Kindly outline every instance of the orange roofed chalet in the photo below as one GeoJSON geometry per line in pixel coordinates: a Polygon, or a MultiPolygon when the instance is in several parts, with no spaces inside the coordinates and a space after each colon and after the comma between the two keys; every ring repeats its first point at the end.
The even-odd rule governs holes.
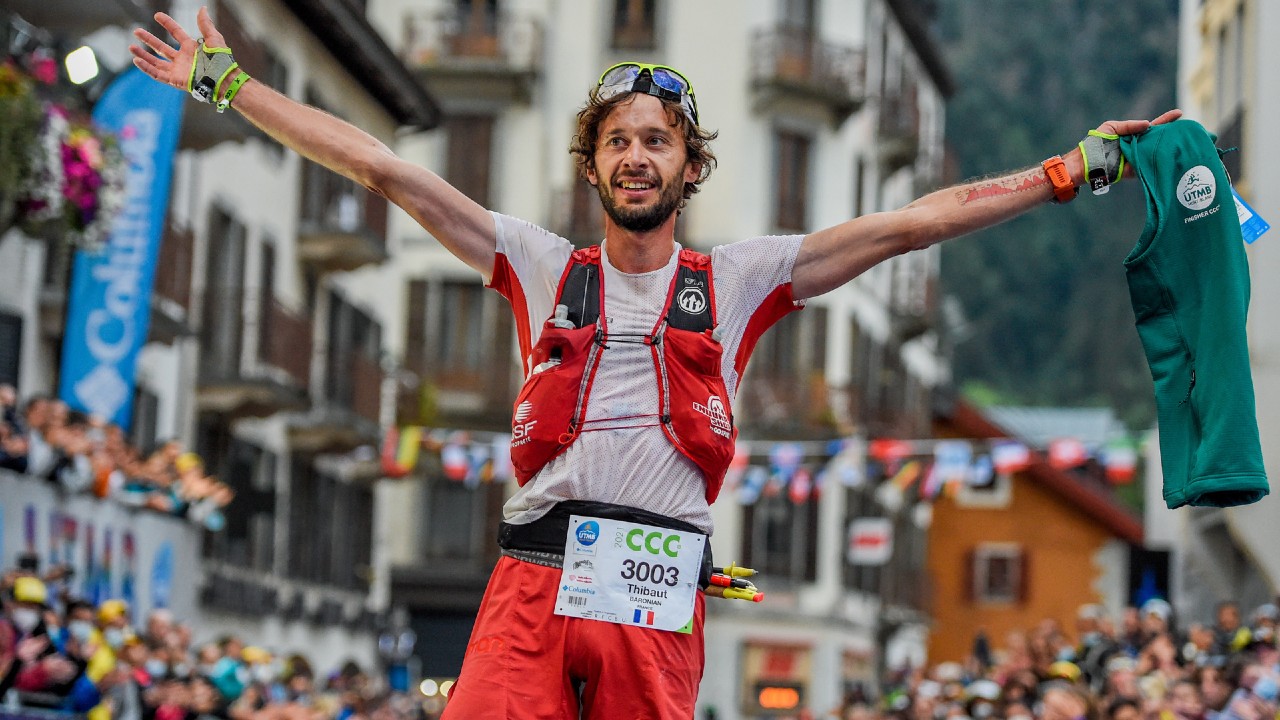
{"type": "MultiPolygon", "coordinates": [[[[1009,631],[1030,629],[1048,617],[1071,633],[1078,608],[1088,602],[1113,607],[1123,604],[1130,545],[1142,545],[1142,523],[1113,497],[1103,481],[1052,468],[1041,453],[1033,452],[1030,468],[1005,477],[998,477],[988,489],[966,488],[954,497],[940,497],[935,504],[928,548],[928,570],[934,585],[931,631],[928,646],[929,663],[963,660],[970,653],[976,632],[984,630],[994,647],[1002,647],[1009,631]]],[[[987,440],[1009,437],[1009,433],[972,407],[958,400],[948,414],[935,416],[935,435],[940,438],[987,440]]]]}

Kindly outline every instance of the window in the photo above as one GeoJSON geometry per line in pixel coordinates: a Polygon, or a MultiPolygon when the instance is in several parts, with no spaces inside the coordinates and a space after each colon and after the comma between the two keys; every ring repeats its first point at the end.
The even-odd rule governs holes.
{"type": "Polygon", "coordinates": [[[656,0],[615,0],[612,44],[614,49],[625,50],[637,50],[654,49],[656,45],[656,0]]]}
{"type": "Polygon", "coordinates": [[[807,185],[809,170],[810,139],[802,134],[788,131],[778,131],[775,138],[777,175],[777,190],[775,212],[775,225],[780,231],[805,231],[807,224],[807,185]]]}
{"type": "Polygon", "coordinates": [[[408,298],[406,314],[406,342],[404,362],[407,369],[421,376],[427,371],[426,357],[427,343],[427,307],[429,286],[427,280],[419,279],[408,282],[408,298]]]}
{"type": "Polygon", "coordinates": [[[200,334],[202,371],[209,376],[217,378],[235,377],[239,374],[243,329],[245,226],[228,213],[218,208],[213,208],[209,222],[206,261],[206,278],[202,308],[200,334]]]}
{"type": "Polygon", "coordinates": [[[446,567],[484,567],[492,562],[492,538],[497,532],[503,500],[503,489],[500,484],[486,483],[470,488],[463,483],[446,479],[434,472],[428,481],[425,502],[425,516],[428,520],[420,526],[424,561],[446,567]]]}
{"type": "MultiPolygon", "coordinates": [[[[326,395],[330,400],[350,407],[354,406],[357,394],[376,391],[374,388],[364,388],[359,384],[370,380],[362,370],[378,366],[381,350],[381,329],[379,324],[369,315],[346,301],[339,295],[331,291],[330,295],[326,390],[326,395]]],[[[380,383],[380,379],[372,381],[380,383]]]]}
{"type": "Polygon", "coordinates": [[[0,384],[18,385],[19,374],[21,363],[21,347],[23,319],[20,315],[0,312],[0,384]]]}
{"type": "Polygon", "coordinates": [[[344,482],[317,470],[310,456],[295,454],[292,463],[289,510],[289,542],[286,571],[291,578],[348,589],[363,589],[368,586],[371,568],[373,509],[372,490],[364,484],[344,482]]]}
{"type": "Polygon", "coordinates": [[[434,345],[436,362],[442,370],[463,370],[479,367],[484,354],[485,338],[483,319],[485,290],[479,283],[463,281],[446,281],[442,285],[440,324],[434,345]]]}
{"type": "MultiPolygon", "coordinates": [[[[405,366],[418,375],[421,382],[433,386],[436,410],[445,414],[456,413],[509,418],[510,407],[519,384],[512,352],[514,337],[514,318],[504,300],[474,280],[419,279],[409,282],[405,359],[405,366]]],[[[405,405],[402,410],[416,416],[415,406],[405,405]]]]}
{"type": "Polygon", "coordinates": [[[215,414],[202,414],[197,420],[197,452],[205,459],[207,471],[220,479],[236,492],[235,500],[222,510],[227,524],[221,531],[204,533],[204,557],[269,574],[273,570],[276,494],[276,457],[254,445],[234,437],[227,422],[215,414]]]}
{"type": "Polygon", "coordinates": [[[816,28],[816,14],[814,0],[783,0],[781,12],[781,24],[789,28],[811,32],[816,28]]]}
{"type": "Polygon", "coordinates": [[[495,120],[491,115],[456,115],[445,119],[444,126],[447,138],[447,153],[445,175],[447,181],[468,197],[484,207],[488,207],[490,203],[491,163],[491,151],[495,120]]]}
{"type": "MultiPolygon", "coordinates": [[[[266,85],[287,96],[291,95],[289,84],[290,79],[288,66],[280,56],[269,47],[264,47],[263,51],[265,70],[261,76],[254,76],[260,78],[266,85]]],[[[278,164],[284,157],[284,146],[272,138],[263,134],[262,145],[278,164]]]]}
{"type": "Polygon", "coordinates": [[[749,365],[753,370],[752,377],[775,379],[796,377],[800,369],[800,343],[804,313],[791,313],[781,319],[762,336],[751,356],[749,365]]]}
{"type": "Polygon", "coordinates": [[[129,441],[133,447],[148,450],[154,447],[156,441],[158,420],[159,398],[139,383],[135,387],[132,408],[132,420],[129,432],[129,441]]]}
{"type": "Polygon", "coordinates": [[[817,554],[818,500],[812,495],[802,503],[793,503],[784,491],[773,496],[763,495],[755,504],[746,506],[744,513],[743,557],[745,565],[756,569],[763,574],[788,579],[795,583],[815,581],[816,576],[817,554]]]}
{"type": "Polygon", "coordinates": [[[977,546],[971,553],[970,571],[971,599],[978,603],[1018,603],[1027,600],[1027,561],[1022,548],[1016,544],[1004,543],[988,543],[977,546]]]}
{"type": "Polygon", "coordinates": [[[259,276],[258,305],[257,311],[258,331],[258,349],[259,357],[266,359],[271,359],[268,350],[271,346],[271,339],[274,332],[278,332],[280,328],[272,328],[273,309],[275,302],[275,275],[276,253],[273,244],[264,239],[261,248],[259,276]]]}
{"type": "Polygon", "coordinates": [[[1217,115],[1219,122],[1225,122],[1233,115],[1243,100],[1244,68],[1244,8],[1242,4],[1233,16],[1219,29],[1216,62],[1217,79],[1214,87],[1217,97],[1217,115]]]}

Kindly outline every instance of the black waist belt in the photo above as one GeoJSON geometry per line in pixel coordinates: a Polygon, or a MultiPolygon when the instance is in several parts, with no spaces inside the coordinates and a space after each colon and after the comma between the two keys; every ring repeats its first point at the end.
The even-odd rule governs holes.
{"type": "MultiPolygon", "coordinates": [[[[520,524],[500,523],[498,534],[498,544],[500,548],[521,553],[536,553],[562,559],[571,516],[575,515],[616,520],[699,534],[704,534],[699,528],[689,523],[641,509],[607,503],[575,500],[559,502],[540,518],[530,523],[520,524]]],[[[704,544],[700,585],[705,587],[709,581],[713,561],[708,537],[704,544]]]]}

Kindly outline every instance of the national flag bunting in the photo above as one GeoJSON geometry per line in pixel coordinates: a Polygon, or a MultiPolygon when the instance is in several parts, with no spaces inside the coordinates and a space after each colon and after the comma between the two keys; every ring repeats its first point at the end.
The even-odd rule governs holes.
{"type": "Polygon", "coordinates": [[[1125,439],[1111,442],[1104,450],[1103,459],[1107,480],[1114,484],[1127,484],[1132,482],[1136,473],[1137,461],[1137,452],[1133,444],[1125,439]]]}
{"type": "Polygon", "coordinates": [[[1053,439],[1049,445],[1049,462],[1052,467],[1062,470],[1078,467],[1087,461],[1088,455],[1083,443],[1078,438],[1067,438],[1053,439]]]}
{"type": "Polygon", "coordinates": [[[1002,475],[1012,474],[1027,469],[1031,463],[1031,456],[1029,448],[1022,443],[1009,440],[995,442],[991,449],[991,459],[996,472],[1002,475]]]}

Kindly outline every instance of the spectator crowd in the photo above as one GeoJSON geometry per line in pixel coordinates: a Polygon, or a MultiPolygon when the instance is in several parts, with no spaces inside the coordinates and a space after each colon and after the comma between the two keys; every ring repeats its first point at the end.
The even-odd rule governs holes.
{"type": "Polygon", "coordinates": [[[855,691],[836,714],[847,720],[1276,720],[1280,715],[1280,650],[1276,649],[1280,610],[1271,602],[1252,609],[1246,618],[1237,602],[1220,602],[1213,619],[1177,627],[1172,605],[1159,598],[1126,609],[1117,624],[1097,604],[1080,607],[1071,633],[1048,618],[1029,630],[1010,633],[998,647],[982,633],[975,638],[971,655],[962,662],[943,662],[929,668],[903,671],[890,681],[887,691],[873,702],[855,691]]]}
{"type": "Polygon", "coordinates": [[[196,644],[194,629],[175,619],[169,610],[154,610],[136,627],[126,602],[114,598],[96,605],[74,597],[52,597],[47,583],[27,566],[3,576],[4,609],[0,632],[0,716],[38,709],[72,713],[94,720],[424,720],[423,708],[404,694],[390,692],[383,681],[350,661],[322,678],[303,654],[278,655],[229,635],[196,644]]]}
{"type": "Polygon", "coordinates": [[[216,531],[226,525],[222,510],[234,497],[233,489],[209,475],[199,455],[185,451],[178,441],[164,441],[145,454],[130,444],[121,428],[98,417],[69,409],[61,400],[45,397],[30,397],[19,410],[17,394],[11,385],[0,385],[0,467],[41,478],[70,494],[91,493],[101,498],[111,498],[129,506],[146,508],[190,519],[216,531]]]}

